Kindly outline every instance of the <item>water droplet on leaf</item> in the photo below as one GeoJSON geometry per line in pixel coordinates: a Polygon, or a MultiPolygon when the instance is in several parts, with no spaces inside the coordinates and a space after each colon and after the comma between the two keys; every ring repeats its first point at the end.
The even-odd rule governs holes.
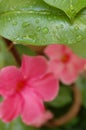
{"type": "Polygon", "coordinates": [[[13,25],[17,25],[17,21],[13,21],[13,25]]]}
{"type": "Polygon", "coordinates": [[[78,35],[76,39],[79,43],[82,39],[82,36],[80,35],[78,35]]]}
{"type": "Polygon", "coordinates": [[[50,30],[46,27],[45,27],[42,29],[43,33],[47,34],[49,31],[50,30]]]}
{"type": "Polygon", "coordinates": [[[22,27],[26,27],[30,25],[30,23],[28,22],[24,22],[22,25],[22,27]]]}
{"type": "Polygon", "coordinates": [[[78,28],[77,24],[74,28],[76,31],[79,30],[79,26],[78,28]]]}
{"type": "Polygon", "coordinates": [[[10,16],[8,19],[9,23],[11,20],[10,16]]]}
{"type": "Polygon", "coordinates": [[[39,27],[37,27],[37,31],[40,31],[42,29],[39,27]]]}
{"type": "Polygon", "coordinates": [[[35,42],[35,41],[32,35],[25,35],[27,36],[23,36],[23,39],[33,42],[35,42]]]}
{"type": "Polygon", "coordinates": [[[75,14],[76,14],[76,12],[72,5],[70,5],[70,9],[69,10],[72,15],[75,14]]]}

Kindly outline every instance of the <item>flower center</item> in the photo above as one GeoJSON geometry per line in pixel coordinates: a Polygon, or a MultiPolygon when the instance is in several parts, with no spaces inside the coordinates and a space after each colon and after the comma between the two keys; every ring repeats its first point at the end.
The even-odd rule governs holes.
{"type": "Polygon", "coordinates": [[[18,92],[22,90],[24,87],[26,83],[26,81],[24,80],[20,81],[19,81],[17,85],[16,91],[18,92]]]}
{"type": "Polygon", "coordinates": [[[69,60],[69,56],[70,55],[66,54],[62,56],[61,60],[63,63],[67,63],[69,60]]]}

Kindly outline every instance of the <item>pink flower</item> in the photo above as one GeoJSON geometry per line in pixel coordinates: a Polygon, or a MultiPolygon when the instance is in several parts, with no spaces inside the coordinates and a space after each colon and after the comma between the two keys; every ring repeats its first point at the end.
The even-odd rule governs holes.
{"type": "Polygon", "coordinates": [[[47,113],[43,104],[44,101],[49,101],[53,100],[56,96],[57,95],[59,86],[58,87],[58,82],[52,73],[48,73],[48,67],[47,62],[45,58],[41,56],[29,57],[31,56],[23,56],[22,63],[21,67],[20,68],[14,67],[16,66],[11,66],[3,68],[0,73],[0,93],[4,98],[3,103],[2,101],[0,112],[0,116],[4,122],[9,122],[13,120],[19,116],[20,115],[24,123],[28,124],[29,125],[39,126],[43,124],[44,122],[52,117],[50,113],[48,111],[47,113]]]}
{"type": "Polygon", "coordinates": [[[84,60],[80,58],[72,52],[72,50],[68,47],[64,45],[56,44],[52,44],[54,45],[49,45],[46,49],[45,47],[45,51],[44,51],[47,56],[48,56],[50,60],[49,61],[49,70],[55,74],[55,76],[65,84],[70,84],[74,82],[77,78],[79,74],[82,70],[84,65],[84,60]]]}
{"type": "Polygon", "coordinates": [[[44,124],[46,124],[48,120],[52,119],[54,115],[49,111],[47,111],[44,113],[39,117],[35,120],[33,121],[32,126],[39,127],[40,127],[44,124]]]}

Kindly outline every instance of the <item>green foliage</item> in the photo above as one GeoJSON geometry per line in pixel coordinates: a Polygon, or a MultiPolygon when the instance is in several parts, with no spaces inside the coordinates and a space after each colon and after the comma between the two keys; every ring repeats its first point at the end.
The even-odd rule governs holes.
{"type": "Polygon", "coordinates": [[[70,19],[73,19],[75,17],[73,16],[77,16],[76,15],[79,11],[85,7],[86,7],[86,0],[43,0],[50,5],[60,9],[65,12],[70,19]]]}
{"type": "Polygon", "coordinates": [[[16,118],[16,120],[12,122],[7,124],[0,121],[0,130],[38,130],[38,129],[33,127],[27,126],[23,123],[21,121],[19,117],[17,120],[16,118]]]}
{"type": "MultiPolygon", "coordinates": [[[[74,21],[70,21],[66,14],[62,11],[54,7],[50,6],[47,4],[42,0],[41,1],[39,0],[8,0],[8,2],[7,4],[7,0],[4,0],[0,1],[0,35],[5,37],[13,41],[15,41],[18,43],[26,44],[39,45],[47,45],[52,43],[71,44],[81,44],[81,46],[84,46],[83,41],[86,43],[86,9],[79,11],[83,6],[81,6],[85,4],[81,0],[81,3],[76,4],[77,2],[73,2],[74,3],[73,5],[75,9],[75,4],[76,6],[79,12],[77,16],[72,20],[74,21]]],[[[62,5],[61,3],[60,6],[62,5]]],[[[85,56],[86,58],[86,53],[85,56]]]]}
{"type": "MultiPolygon", "coordinates": [[[[56,127],[52,128],[46,127],[45,126],[40,129],[41,130],[85,130],[86,128],[86,108],[85,110],[82,106],[80,113],[76,116],[78,117],[76,117],[70,121],[68,121],[70,122],[60,127],[56,127]]],[[[55,112],[55,115],[59,115],[59,112],[61,116],[63,114],[63,110],[65,114],[66,110],[68,111],[68,110],[70,106],[69,104],[69,106],[67,105],[64,107],[62,107],[58,109],[53,108],[52,110],[54,114],[55,112]]],[[[59,118],[58,116],[57,118],[59,118]]]]}
{"type": "MultiPolygon", "coordinates": [[[[9,39],[17,43],[25,44],[40,45],[46,45],[55,43],[66,44],[72,48],[79,56],[86,57],[86,0],[33,0],[0,0],[0,35],[9,39]]],[[[0,130],[53,130],[51,129],[58,130],[85,130],[86,128],[86,75],[80,77],[77,81],[77,85],[78,85],[82,93],[82,104],[83,106],[78,116],[73,119],[73,120],[61,127],[49,128],[46,127],[38,128],[27,126],[23,123],[22,123],[20,119],[16,119],[16,120],[8,124],[6,124],[0,121],[0,130]]],[[[48,109],[52,111],[55,115],[55,117],[58,117],[62,115],[69,110],[72,100],[72,96],[70,88],[63,86],[62,86],[60,90],[59,96],[53,101],[49,103],[46,105],[48,109]]],[[[5,45],[4,41],[0,38],[0,68],[1,68],[8,65],[16,65],[16,62],[12,55],[8,50],[5,45]]],[[[25,46],[17,44],[15,46],[21,57],[23,54],[32,55],[37,55],[25,46]]]]}
{"type": "Polygon", "coordinates": [[[15,60],[11,53],[8,51],[4,51],[6,52],[0,52],[0,68],[10,65],[17,65],[15,60]]]}
{"type": "Polygon", "coordinates": [[[37,54],[28,47],[23,45],[17,44],[15,46],[18,52],[22,59],[22,55],[26,55],[35,56],[37,54]]]}
{"type": "Polygon", "coordinates": [[[2,52],[6,50],[6,46],[4,41],[0,36],[0,51],[2,51],[2,52]]]}
{"type": "Polygon", "coordinates": [[[8,50],[5,45],[5,43],[1,37],[0,39],[0,68],[5,67],[3,66],[13,65],[17,65],[15,60],[13,56],[8,50]]]}
{"type": "MultiPolygon", "coordinates": [[[[1,37],[0,39],[0,68],[10,65],[17,65],[17,64],[13,56],[9,50],[6,46],[4,41],[1,37]]],[[[22,59],[22,55],[26,54],[27,55],[32,55],[30,56],[36,55],[35,52],[31,51],[30,49],[25,46],[17,44],[18,45],[15,45],[16,48],[18,52],[22,59]]]]}

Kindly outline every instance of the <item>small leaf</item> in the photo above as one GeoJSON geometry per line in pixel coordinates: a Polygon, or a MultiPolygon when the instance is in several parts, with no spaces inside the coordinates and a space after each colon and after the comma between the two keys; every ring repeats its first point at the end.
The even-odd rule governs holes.
{"type": "Polygon", "coordinates": [[[1,51],[0,54],[0,68],[10,65],[17,65],[15,60],[11,53],[7,51],[1,51]]]}
{"type": "Polygon", "coordinates": [[[26,46],[18,44],[16,45],[15,46],[21,57],[23,57],[21,56],[25,54],[26,55],[35,56],[36,54],[34,51],[30,50],[30,48],[26,46]]]}
{"type": "Polygon", "coordinates": [[[63,11],[65,12],[70,19],[73,19],[76,14],[82,9],[85,7],[86,7],[86,0],[43,0],[50,5],[62,10],[63,11]]]}

